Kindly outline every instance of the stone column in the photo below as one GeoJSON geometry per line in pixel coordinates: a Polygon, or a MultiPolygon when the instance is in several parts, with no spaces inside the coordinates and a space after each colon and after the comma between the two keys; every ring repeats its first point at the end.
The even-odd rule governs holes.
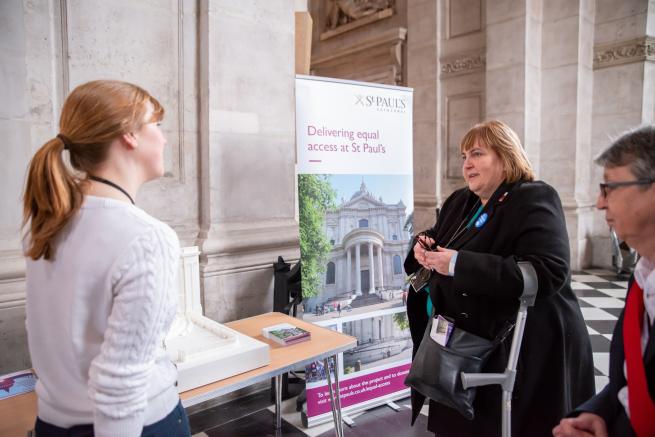
{"type": "Polygon", "coordinates": [[[346,291],[347,293],[351,293],[351,285],[352,265],[351,252],[351,248],[347,248],[346,250],[347,254],[346,273],[346,291]]]}
{"type": "Polygon", "coordinates": [[[486,14],[487,18],[486,37],[486,119],[499,119],[507,123],[517,132],[536,171],[539,172],[539,145],[541,97],[541,75],[540,66],[542,54],[541,33],[542,0],[522,0],[513,3],[510,8],[507,3],[491,1],[486,3],[486,14]]]}
{"type": "MultiPolygon", "coordinates": [[[[639,0],[618,2],[596,1],[594,43],[592,133],[591,156],[596,156],[615,138],[624,131],[644,123],[652,123],[655,114],[655,31],[649,29],[655,22],[655,3],[639,0]]],[[[608,228],[603,211],[594,211],[590,241],[592,248],[591,266],[611,267],[611,243],[608,228]]],[[[598,191],[598,183],[602,181],[603,168],[592,164],[590,180],[590,196],[594,196],[598,191]]]]}
{"type": "Polygon", "coordinates": [[[541,131],[540,178],[552,184],[560,195],[565,213],[571,251],[571,269],[576,270],[589,265],[591,252],[587,246],[589,230],[591,224],[596,191],[590,184],[590,173],[592,166],[591,142],[593,99],[593,51],[595,2],[591,0],[573,0],[558,5],[548,1],[543,2],[542,86],[541,131]]]}
{"type": "Polygon", "coordinates": [[[295,215],[295,114],[294,99],[295,73],[294,0],[243,3],[226,0],[201,0],[199,13],[200,31],[199,69],[200,109],[200,209],[201,280],[204,287],[204,306],[206,315],[219,321],[233,320],[270,311],[272,307],[272,270],[269,263],[280,255],[292,263],[299,258],[298,225],[295,215]],[[248,35],[246,45],[233,43],[239,35],[248,35]]]}
{"type": "Polygon", "coordinates": [[[380,288],[384,287],[384,274],[382,256],[382,246],[378,244],[377,248],[377,252],[379,277],[379,282],[378,284],[380,288]]]}
{"type": "Polygon", "coordinates": [[[31,367],[25,325],[25,260],[22,253],[20,234],[22,205],[21,200],[27,166],[33,154],[42,144],[57,133],[57,126],[53,112],[57,104],[57,89],[54,54],[50,49],[57,41],[57,29],[52,16],[56,13],[51,2],[33,8],[24,1],[0,1],[0,15],[3,23],[0,27],[0,61],[3,67],[0,74],[3,85],[0,89],[0,131],[3,137],[3,153],[2,182],[0,186],[0,197],[3,206],[0,210],[0,348],[0,374],[13,372],[31,367]],[[53,44],[42,44],[50,40],[53,44]]]}
{"type": "Polygon", "coordinates": [[[356,288],[355,293],[358,295],[362,295],[361,284],[361,261],[360,256],[361,254],[360,243],[356,243],[355,248],[355,260],[356,288]]]}
{"type": "Polygon", "coordinates": [[[519,135],[538,177],[554,186],[561,196],[565,212],[571,250],[571,269],[579,269],[586,264],[586,244],[592,203],[589,183],[592,98],[592,54],[591,45],[594,39],[594,0],[577,0],[560,3],[538,0],[521,0],[509,8],[501,2],[487,2],[487,19],[486,40],[487,44],[486,83],[486,118],[496,118],[508,123],[519,135]]]}
{"type": "MultiPolygon", "coordinates": [[[[442,170],[440,151],[441,142],[438,98],[439,74],[439,34],[441,29],[439,4],[444,2],[429,0],[412,0],[407,2],[407,24],[411,36],[407,40],[407,86],[414,88],[413,145],[413,161],[414,173],[413,177],[414,197],[414,229],[418,231],[431,227],[434,223],[434,209],[440,201],[442,170]]],[[[386,227],[385,238],[391,239],[391,234],[386,227]]]]}
{"type": "Polygon", "coordinates": [[[369,241],[368,245],[369,267],[369,279],[370,285],[368,290],[369,294],[374,294],[375,292],[375,284],[374,277],[375,279],[374,270],[374,264],[373,247],[373,243],[369,241]]]}

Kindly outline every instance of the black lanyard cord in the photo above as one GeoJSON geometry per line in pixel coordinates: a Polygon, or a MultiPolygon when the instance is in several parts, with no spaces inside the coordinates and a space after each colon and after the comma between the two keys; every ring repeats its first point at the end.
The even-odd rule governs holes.
{"type": "Polygon", "coordinates": [[[127,196],[131,203],[135,204],[134,200],[132,198],[128,193],[128,192],[121,187],[115,183],[103,178],[92,175],[89,175],[88,178],[97,182],[105,184],[114,188],[120,191],[126,196],[127,196]]]}

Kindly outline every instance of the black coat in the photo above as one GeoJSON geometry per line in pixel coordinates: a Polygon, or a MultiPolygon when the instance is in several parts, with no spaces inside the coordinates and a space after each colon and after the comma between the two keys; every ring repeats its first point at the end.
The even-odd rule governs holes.
{"type": "MultiPolygon", "coordinates": [[[[609,382],[603,390],[586,402],[578,407],[571,416],[575,416],[583,412],[589,412],[601,416],[605,421],[610,437],[630,437],[635,435],[624,408],[618,399],[618,393],[627,383],[623,369],[623,365],[625,358],[624,352],[623,331],[624,310],[620,316],[615,326],[610,347],[609,382]]],[[[648,343],[644,355],[644,361],[649,392],[651,399],[655,400],[655,340],[655,324],[650,330],[648,343]]],[[[628,291],[632,284],[633,279],[629,282],[628,291]]]]}
{"type": "MultiPolygon", "coordinates": [[[[570,287],[569,246],[563,210],[556,190],[542,182],[519,182],[501,185],[489,200],[483,212],[489,215],[486,223],[478,229],[474,226],[448,247],[458,250],[454,278],[434,273],[430,283],[430,295],[437,313],[451,317],[457,327],[492,340],[507,320],[515,320],[519,296],[523,289],[522,276],[517,261],[530,261],[538,274],[539,289],[535,305],[529,309],[518,366],[512,405],[512,435],[517,436],[551,436],[551,430],[571,408],[594,395],[594,372],[591,345],[578,302],[570,287]]],[[[431,401],[428,428],[440,437],[489,436],[501,435],[501,390],[499,386],[478,387],[475,403],[475,419],[469,422],[454,410],[431,401]]],[[[436,227],[427,232],[443,247],[477,204],[479,198],[466,188],[452,194],[443,205],[436,227]]],[[[427,292],[412,292],[408,297],[408,315],[415,353],[419,345],[428,319],[426,308],[427,292]]],[[[493,352],[483,372],[502,372],[506,366],[511,342],[510,337],[493,352]]],[[[411,248],[404,265],[407,273],[413,273],[419,267],[411,248]]],[[[419,394],[413,401],[413,405],[423,404],[419,394]]]]}

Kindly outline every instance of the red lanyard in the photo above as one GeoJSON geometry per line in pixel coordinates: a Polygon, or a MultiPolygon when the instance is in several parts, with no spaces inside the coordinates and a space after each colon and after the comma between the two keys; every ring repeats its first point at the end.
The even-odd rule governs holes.
{"type": "Polygon", "coordinates": [[[649,394],[645,368],[641,347],[641,336],[644,310],[643,291],[634,279],[627,299],[623,324],[623,335],[625,359],[627,370],[628,402],[630,414],[630,422],[638,437],[655,436],[655,404],[649,394]]]}

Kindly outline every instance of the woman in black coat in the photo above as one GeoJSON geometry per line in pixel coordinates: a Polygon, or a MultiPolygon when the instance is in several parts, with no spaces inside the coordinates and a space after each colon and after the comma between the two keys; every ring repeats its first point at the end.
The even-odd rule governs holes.
{"type": "MultiPolygon", "coordinates": [[[[529,309],[518,366],[512,401],[512,430],[514,436],[551,436],[551,430],[568,410],[594,395],[594,375],[591,345],[579,305],[570,285],[569,244],[561,202],[555,190],[544,182],[534,181],[534,174],[516,134],[502,122],[491,121],[474,126],[462,140],[463,175],[469,187],[455,191],[444,203],[437,224],[416,241],[405,262],[405,271],[410,275],[422,266],[434,271],[427,287],[409,294],[407,303],[410,328],[416,353],[429,318],[429,308],[434,305],[435,313],[452,319],[456,327],[492,340],[507,321],[514,321],[523,285],[517,261],[530,261],[537,272],[539,288],[535,306],[529,309]]],[[[487,436],[501,435],[501,390],[499,386],[478,387],[474,405],[475,417],[471,422],[450,408],[430,400],[428,429],[440,437],[487,436]]],[[[493,352],[482,372],[502,372],[506,366],[511,342],[510,337],[493,352]]],[[[413,405],[420,410],[424,398],[414,391],[413,405]]]]}

